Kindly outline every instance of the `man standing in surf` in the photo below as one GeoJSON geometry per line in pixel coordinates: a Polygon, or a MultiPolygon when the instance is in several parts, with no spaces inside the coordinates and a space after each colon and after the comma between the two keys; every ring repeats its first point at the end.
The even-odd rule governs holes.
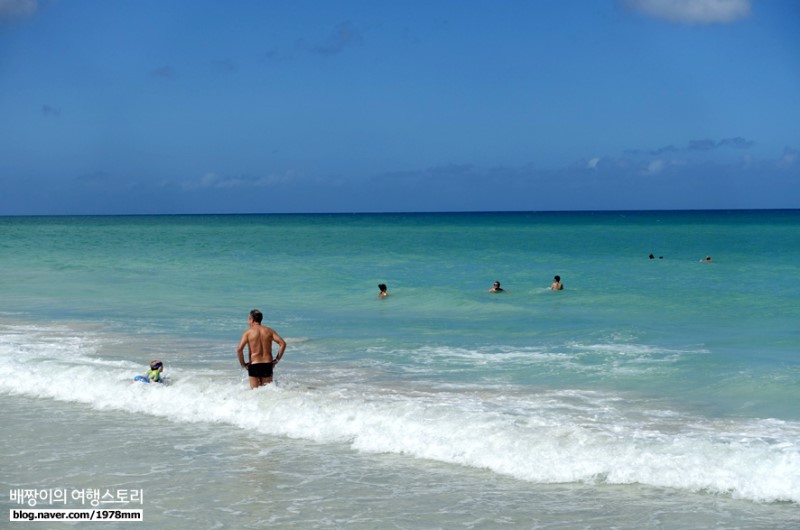
{"type": "Polygon", "coordinates": [[[240,365],[248,370],[250,388],[256,388],[271,383],[273,379],[273,368],[281,359],[285,351],[286,343],[273,329],[262,325],[263,315],[259,310],[253,308],[248,317],[249,328],[245,330],[237,349],[237,353],[240,365]],[[272,342],[278,343],[279,347],[277,358],[272,357],[272,342]],[[244,356],[245,345],[249,349],[249,362],[245,363],[244,356]]]}

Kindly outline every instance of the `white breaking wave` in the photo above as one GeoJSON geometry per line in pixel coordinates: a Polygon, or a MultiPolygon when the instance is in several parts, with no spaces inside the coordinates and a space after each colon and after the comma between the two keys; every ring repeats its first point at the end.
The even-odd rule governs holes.
{"type": "Polygon", "coordinates": [[[67,332],[18,327],[0,335],[0,394],[79,403],[96,410],[111,410],[156,416],[183,423],[219,423],[270,435],[347,445],[358,451],[397,454],[483,469],[534,483],[604,482],[614,484],[641,484],[686,490],[719,493],[759,502],[800,501],[800,424],[774,420],[712,421],[671,411],[635,409],[618,396],[582,391],[562,391],[537,394],[455,389],[442,391],[335,384],[310,387],[301,375],[283,371],[277,385],[250,391],[244,379],[207,369],[189,370],[166,367],[171,385],[141,384],[131,379],[144,369],[138,363],[98,358],[94,341],[67,332]]]}

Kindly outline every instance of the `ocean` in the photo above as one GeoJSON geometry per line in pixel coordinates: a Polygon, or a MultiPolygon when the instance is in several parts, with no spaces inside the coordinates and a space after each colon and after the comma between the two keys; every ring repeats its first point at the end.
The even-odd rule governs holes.
{"type": "Polygon", "coordinates": [[[0,423],[3,427],[0,484],[3,522],[14,509],[140,509],[144,516],[136,528],[277,528],[300,529],[688,528],[789,529],[800,524],[800,211],[748,211],[13,217],[0,217],[0,423]],[[289,343],[272,385],[252,390],[234,352],[253,308],[289,343]],[[164,361],[167,385],[134,383],[153,358],[164,361]],[[560,275],[565,290],[550,290],[554,275],[560,275]],[[377,284],[387,283],[389,296],[379,299],[377,284]],[[487,292],[499,280],[505,292],[487,292]]]}

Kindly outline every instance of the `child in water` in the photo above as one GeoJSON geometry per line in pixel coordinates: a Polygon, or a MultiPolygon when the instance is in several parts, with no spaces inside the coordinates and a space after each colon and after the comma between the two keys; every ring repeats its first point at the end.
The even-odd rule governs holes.
{"type": "Polygon", "coordinates": [[[163,363],[158,360],[153,360],[150,364],[150,369],[146,372],[144,376],[139,375],[134,378],[134,380],[148,383],[155,382],[162,383],[163,381],[161,374],[163,370],[163,363]]]}

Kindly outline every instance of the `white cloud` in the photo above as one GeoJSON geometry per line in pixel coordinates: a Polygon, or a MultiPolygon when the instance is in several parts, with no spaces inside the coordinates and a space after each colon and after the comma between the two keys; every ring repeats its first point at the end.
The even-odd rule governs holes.
{"type": "Polygon", "coordinates": [[[779,166],[784,168],[788,168],[794,166],[798,159],[799,152],[786,146],[783,155],[779,162],[779,166]]]}
{"type": "Polygon", "coordinates": [[[728,23],[749,17],[753,0],[625,0],[625,4],[630,8],[654,17],[673,22],[693,24],[705,24],[728,23]]]}
{"type": "Polygon", "coordinates": [[[649,163],[647,167],[642,173],[646,175],[654,175],[660,173],[664,168],[666,164],[663,160],[659,159],[658,160],[654,160],[649,163]]]}
{"type": "Polygon", "coordinates": [[[289,172],[283,175],[271,175],[259,177],[236,176],[234,177],[222,177],[210,171],[198,179],[185,181],[180,186],[185,190],[220,189],[241,189],[269,187],[275,185],[288,182],[292,180],[292,176],[289,172]]]}
{"type": "Polygon", "coordinates": [[[588,161],[587,165],[586,166],[587,169],[596,169],[600,161],[600,157],[595,157],[588,161]]]}

